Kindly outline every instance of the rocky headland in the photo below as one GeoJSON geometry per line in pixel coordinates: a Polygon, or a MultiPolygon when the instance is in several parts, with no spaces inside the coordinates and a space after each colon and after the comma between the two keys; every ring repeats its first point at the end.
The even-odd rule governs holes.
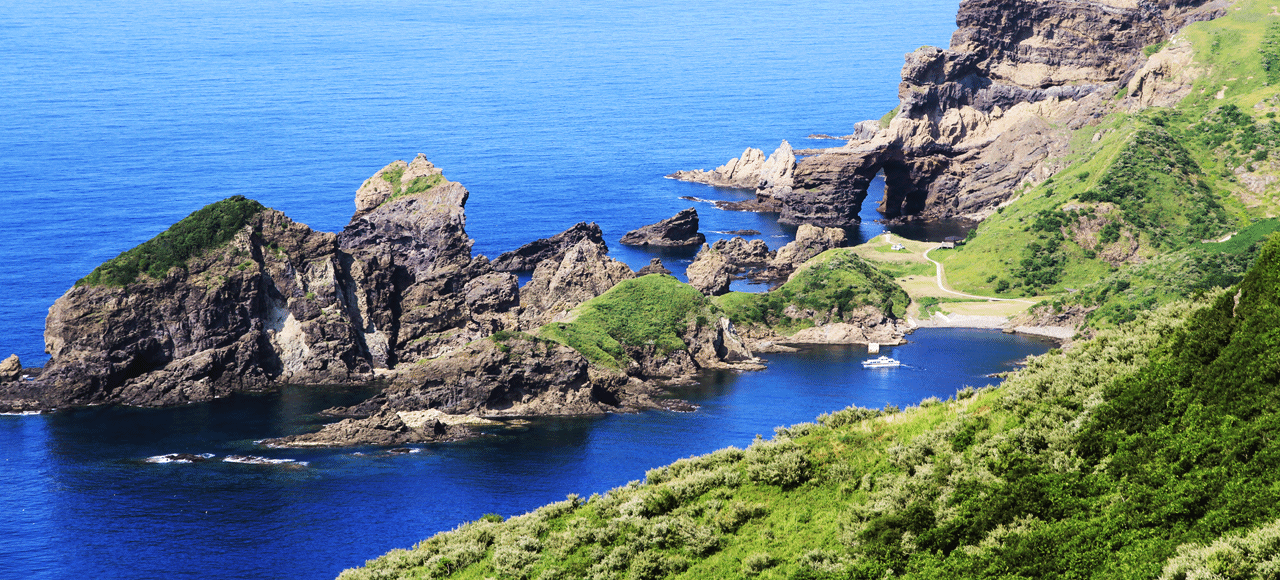
{"type": "Polygon", "coordinates": [[[713,185],[756,189],[757,199],[745,204],[723,203],[724,208],[780,212],[781,223],[838,226],[856,224],[870,181],[882,172],[887,186],[878,208],[888,219],[983,219],[1014,197],[1021,186],[1040,182],[1062,169],[1072,131],[1114,112],[1175,103],[1191,90],[1190,49],[1162,51],[1148,58],[1143,49],[1163,41],[1187,24],[1223,14],[1225,2],[1164,0],[1137,2],[1105,0],[1091,2],[972,0],[961,3],[950,49],[924,47],[906,56],[896,112],[883,127],[877,120],[860,122],[843,147],[820,150],[779,173],[788,163],[782,147],[766,162],[754,148],[714,171],[680,171],[669,177],[713,185]]]}

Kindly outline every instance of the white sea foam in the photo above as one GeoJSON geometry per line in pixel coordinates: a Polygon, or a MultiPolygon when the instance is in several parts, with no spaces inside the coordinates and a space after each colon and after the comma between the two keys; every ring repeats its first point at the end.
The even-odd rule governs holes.
{"type": "Polygon", "coordinates": [[[293,459],[282,458],[284,459],[268,458],[259,456],[245,455],[229,455],[222,460],[225,462],[258,465],[294,464],[304,466],[309,463],[293,459]]]}
{"type": "Polygon", "coordinates": [[[173,463],[193,463],[199,461],[205,461],[213,458],[215,454],[209,453],[200,454],[178,453],[170,453],[172,454],[159,455],[146,458],[144,461],[148,463],[162,464],[173,463]]]}

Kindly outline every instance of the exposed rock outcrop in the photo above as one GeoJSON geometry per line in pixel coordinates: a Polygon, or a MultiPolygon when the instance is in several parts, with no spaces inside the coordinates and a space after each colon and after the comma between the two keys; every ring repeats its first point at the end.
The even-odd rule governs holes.
{"type": "Polygon", "coordinates": [[[12,354],[8,357],[0,362],[0,382],[9,381],[15,381],[20,379],[23,372],[23,368],[17,354],[12,354]]]}
{"type": "Polygon", "coordinates": [[[699,225],[698,215],[694,207],[681,211],[672,217],[640,228],[627,233],[619,242],[625,245],[642,246],[677,247],[694,246],[705,243],[705,236],[698,231],[699,225]]]}
{"type": "Polygon", "coordinates": [[[620,282],[636,276],[628,266],[603,254],[599,245],[590,240],[584,239],[571,248],[558,260],[552,259],[544,260],[536,269],[531,280],[520,290],[521,328],[531,329],[566,316],[571,309],[605,292],[620,282]]]}
{"type": "Polygon", "coordinates": [[[771,251],[763,240],[749,240],[739,237],[735,237],[728,240],[717,240],[710,248],[723,255],[730,267],[731,272],[737,274],[766,267],[775,256],[775,252],[771,251]]]}
{"type": "Polygon", "coordinates": [[[967,0],[961,4],[950,50],[925,47],[907,55],[899,88],[900,110],[885,129],[876,122],[862,122],[846,146],[824,150],[799,162],[785,188],[779,182],[757,186],[757,201],[739,209],[779,210],[781,223],[839,226],[856,224],[870,181],[882,172],[887,186],[878,208],[887,218],[953,218],[981,220],[1014,195],[1020,185],[1045,179],[1060,169],[1071,131],[1095,121],[1114,108],[1132,109],[1175,102],[1190,89],[1190,49],[1175,43],[1148,60],[1142,48],[1159,42],[1190,22],[1211,18],[1222,13],[1221,3],[1191,0],[1069,2],[1065,0],[967,0]],[[1119,91],[1129,96],[1119,101],[1110,99],[1119,91]]]}
{"type": "Polygon", "coordinates": [[[803,223],[797,230],[796,239],[779,249],[770,259],[766,270],[752,278],[764,281],[784,282],[800,265],[827,250],[845,246],[848,242],[846,232],[840,228],[822,228],[803,223]]]}
{"type": "Polygon", "coordinates": [[[602,253],[607,253],[608,249],[604,241],[602,232],[598,225],[594,223],[581,222],[562,232],[549,238],[538,239],[523,246],[516,250],[502,254],[492,261],[491,265],[494,270],[501,272],[533,271],[541,262],[549,259],[558,260],[572,247],[584,240],[589,240],[599,246],[602,253]]]}
{"type": "Polygon", "coordinates": [[[636,274],[637,277],[653,274],[672,275],[672,272],[664,266],[659,258],[652,258],[649,264],[641,268],[636,274]]]}
{"type": "Polygon", "coordinates": [[[704,294],[710,296],[722,295],[729,291],[731,281],[730,266],[724,255],[704,244],[692,263],[687,267],[686,272],[689,284],[704,294]]]}
{"type": "MultiPolygon", "coordinates": [[[[443,353],[502,328],[515,328],[518,293],[513,275],[492,273],[486,258],[471,259],[472,242],[464,231],[467,189],[448,180],[421,155],[413,163],[393,162],[365,182],[357,195],[357,213],[341,234],[320,233],[245,198],[230,198],[201,210],[162,235],[172,237],[219,227],[229,241],[196,252],[162,276],[140,275],[120,285],[84,280],[54,303],[46,323],[46,349],[52,357],[40,379],[39,396],[50,406],[105,403],[158,406],[208,400],[239,391],[268,388],[275,382],[326,383],[362,383],[373,379],[372,370],[443,353]],[[218,215],[242,215],[241,222],[229,223],[218,215]]],[[[102,268],[119,270],[130,261],[127,253],[102,268]]]]}
{"type": "Polygon", "coordinates": [[[761,149],[747,148],[742,155],[711,171],[697,170],[688,171],[682,170],[667,176],[669,178],[721,187],[755,190],[762,187],[789,186],[795,166],[795,156],[791,147],[787,141],[783,140],[778,148],[767,159],[761,149]]]}

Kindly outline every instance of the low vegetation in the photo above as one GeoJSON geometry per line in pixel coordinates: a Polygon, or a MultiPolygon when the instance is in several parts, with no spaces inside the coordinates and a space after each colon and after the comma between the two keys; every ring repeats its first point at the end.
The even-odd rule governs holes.
{"type": "Polygon", "coordinates": [[[537,332],[540,337],[562,343],[578,351],[594,363],[611,368],[625,368],[630,360],[625,347],[654,346],[660,355],[688,347],[681,338],[691,321],[703,327],[710,323],[712,305],[700,292],[670,276],[651,275],[624,281],[603,294],[576,308],[577,315],[572,321],[552,323],[544,326],[537,332]]]}
{"type": "Polygon", "coordinates": [[[237,195],[209,205],[193,213],[150,240],[100,265],[87,276],[78,281],[75,285],[108,286],[123,286],[136,282],[141,275],[160,280],[174,267],[185,268],[191,258],[227,243],[256,216],[266,208],[256,201],[237,195]]]}
{"type": "Polygon", "coordinates": [[[384,204],[395,199],[428,191],[444,181],[443,175],[438,173],[416,177],[407,184],[402,180],[407,167],[403,165],[397,164],[381,172],[380,177],[391,186],[392,192],[390,196],[382,202],[384,204]]]}
{"type": "Polygon", "coordinates": [[[425,540],[410,550],[397,550],[343,575],[346,579],[411,577],[422,578],[921,578],[1227,578],[1268,577],[1280,555],[1280,491],[1271,477],[1280,469],[1280,398],[1274,394],[1276,329],[1280,327],[1280,239],[1265,246],[1255,266],[1234,290],[1217,293],[1196,304],[1175,303],[1062,350],[1034,358],[998,388],[966,389],[947,401],[932,399],[902,411],[849,408],[801,425],[778,429],[772,439],[679,461],[647,473],[645,479],[585,500],[576,496],[500,523],[487,518],[425,540]]]}
{"type": "Polygon", "coordinates": [[[814,318],[805,312],[811,311],[815,316],[828,317],[837,322],[855,315],[865,307],[873,307],[885,315],[896,318],[904,317],[911,298],[889,276],[869,264],[848,248],[837,248],[825,252],[807,262],[782,286],[767,293],[731,293],[715,298],[715,302],[734,323],[740,325],[764,325],[787,335],[815,324],[814,318]]]}

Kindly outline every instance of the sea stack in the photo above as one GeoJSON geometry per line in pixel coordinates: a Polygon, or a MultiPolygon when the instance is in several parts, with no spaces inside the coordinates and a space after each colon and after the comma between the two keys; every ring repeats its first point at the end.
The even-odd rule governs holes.
{"type": "Polygon", "coordinates": [[[645,226],[627,233],[619,242],[625,245],[640,246],[675,247],[701,246],[706,241],[705,236],[699,232],[699,217],[694,207],[681,211],[674,216],[656,223],[645,226]]]}

